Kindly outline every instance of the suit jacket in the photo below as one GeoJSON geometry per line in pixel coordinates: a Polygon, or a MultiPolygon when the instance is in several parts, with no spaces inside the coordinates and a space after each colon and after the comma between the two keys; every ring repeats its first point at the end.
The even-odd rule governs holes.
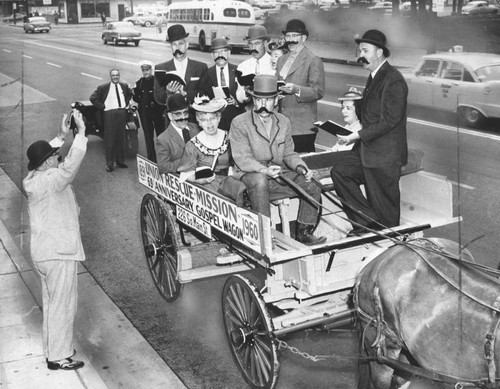
{"type": "MultiPolygon", "coordinates": [[[[286,95],[281,101],[281,113],[289,118],[292,124],[292,135],[304,135],[316,132],[313,123],[317,121],[317,101],[321,99],[324,95],[325,83],[324,68],[322,60],[314,55],[307,47],[303,47],[295,59],[284,81],[288,83],[293,83],[300,86],[300,96],[294,95],[286,95]]],[[[279,74],[291,53],[289,53],[279,58],[277,64],[276,75],[278,79],[282,79],[279,74]]]]}
{"type": "MultiPolygon", "coordinates": [[[[187,101],[191,104],[199,91],[200,78],[207,69],[206,63],[187,58],[188,62],[186,68],[185,80],[186,84],[185,90],[187,93],[187,101]]],[[[167,93],[165,87],[161,87],[155,77],[154,92],[156,101],[162,105],[166,105],[167,93]]],[[[173,58],[172,60],[156,65],[155,70],[175,71],[176,70],[173,58]]]]}
{"type": "Polygon", "coordinates": [[[271,130],[270,137],[268,137],[265,129],[257,114],[252,111],[248,111],[234,118],[231,127],[229,134],[232,153],[235,164],[234,174],[236,178],[240,178],[244,173],[251,172],[258,172],[262,169],[272,165],[278,165],[285,169],[295,170],[298,165],[308,166],[294,150],[294,145],[291,135],[291,125],[290,120],[281,114],[277,113],[272,115],[273,126],[271,130]]]}
{"type": "MultiPolygon", "coordinates": [[[[200,90],[212,100],[214,96],[212,86],[218,86],[217,76],[216,72],[221,70],[215,65],[207,69],[207,71],[202,75],[200,82],[200,90]]],[[[227,131],[230,127],[233,118],[242,113],[245,112],[244,108],[233,105],[228,105],[222,114],[221,120],[219,124],[219,128],[227,131]]],[[[239,85],[237,81],[235,71],[238,66],[228,63],[229,83],[229,91],[232,97],[236,99],[236,91],[239,85]]]]}
{"type": "MultiPolygon", "coordinates": [[[[92,94],[89,99],[94,106],[99,110],[103,111],[105,108],[105,102],[109,92],[112,83],[108,81],[108,83],[98,86],[96,90],[92,94]]],[[[119,82],[125,98],[125,106],[127,106],[132,96],[132,91],[126,83],[119,82]]]]}
{"type": "MultiPolygon", "coordinates": [[[[172,124],[170,123],[165,131],[157,137],[156,144],[156,151],[159,170],[161,174],[168,173],[176,173],[181,158],[184,150],[185,144],[184,139],[179,134],[172,124]]],[[[200,131],[197,125],[193,123],[188,123],[191,139],[200,132],[200,131]]]]}
{"type": "Polygon", "coordinates": [[[33,261],[38,262],[57,259],[83,261],[85,256],[81,240],[79,221],[80,210],[71,184],[77,174],[85,155],[87,147],[87,137],[77,134],[66,158],[57,168],[51,168],[44,171],[31,171],[23,181],[23,186],[27,194],[31,229],[31,254],[33,261]]]}
{"type": "Polygon", "coordinates": [[[405,80],[401,73],[386,61],[377,72],[368,89],[364,91],[361,108],[361,123],[363,128],[359,131],[360,141],[359,150],[363,166],[370,168],[380,167],[397,164],[401,166],[407,164],[407,135],[406,131],[407,113],[407,102],[408,88],[405,80]]]}

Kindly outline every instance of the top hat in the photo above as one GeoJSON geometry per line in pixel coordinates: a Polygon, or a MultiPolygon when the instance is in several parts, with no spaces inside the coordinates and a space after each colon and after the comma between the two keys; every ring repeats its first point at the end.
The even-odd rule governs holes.
{"type": "Polygon", "coordinates": [[[276,96],[282,92],[278,90],[277,79],[275,76],[269,75],[256,75],[253,81],[253,89],[247,93],[255,97],[272,97],[276,96]]]}
{"type": "Polygon", "coordinates": [[[166,41],[171,43],[172,42],[183,39],[189,36],[189,33],[186,33],[185,29],[184,29],[183,25],[177,24],[168,28],[167,33],[166,41]]]}
{"type": "Polygon", "coordinates": [[[224,38],[220,37],[222,38],[216,38],[212,40],[211,51],[219,50],[222,49],[226,49],[230,50],[230,47],[228,41],[224,38]]]}
{"type": "Polygon", "coordinates": [[[308,36],[309,36],[309,32],[306,29],[304,22],[298,19],[293,19],[287,22],[286,29],[281,33],[285,34],[291,32],[293,32],[308,36]]]}
{"type": "Polygon", "coordinates": [[[215,98],[211,100],[206,96],[198,94],[194,99],[192,106],[193,109],[198,112],[210,113],[221,112],[226,108],[227,104],[227,100],[220,98],[215,98]]]}
{"type": "Polygon", "coordinates": [[[168,113],[169,112],[173,112],[181,110],[188,108],[188,103],[186,99],[182,94],[178,93],[170,94],[167,98],[166,105],[168,113]]]}
{"type": "Polygon", "coordinates": [[[337,99],[340,101],[351,101],[360,100],[362,99],[362,95],[355,87],[351,87],[348,92],[347,92],[342,96],[337,99]]]}
{"type": "Polygon", "coordinates": [[[31,171],[37,168],[43,164],[43,162],[53,155],[60,148],[53,148],[47,141],[43,140],[39,140],[30,145],[27,151],[27,156],[29,160],[28,169],[31,171]]]}
{"type": "Polygon", "coordinates": [[[138,63],[141,68],[144,67],[149,67],[153,68],[154,66],[153,62],[148,60],[140,60],[142,61],[138,61],[140,62],[138,63]]]}
{"type": "Polygon", "coordinates": [[[256,40],[260,39],[268,41],[270,38],[265,27],[261,25],[254,25],[248,29],[248,36],[245,37],[246,40],[256,40]]]}
{"type": "Polygon", "coordinates": [[[355,39],[355,43],[359,44],[363,42],[371,44],[377,47],[382,49],[385,57],[390,57],[390,50],[386,47],[387,41],[385,34],[378,30],[373,29],[367,31],[363,34],[362,38],[355,39]]]}

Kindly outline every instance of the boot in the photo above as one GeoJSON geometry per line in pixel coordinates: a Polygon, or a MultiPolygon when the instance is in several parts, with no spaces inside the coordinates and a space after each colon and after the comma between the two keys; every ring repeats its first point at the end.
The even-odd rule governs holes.
{"type": "Polygon", "coordinates": [[[315,245],[324,243],[326,241],[326,237],[322,236],[323,237],[316,237],[313,233],[315,226],[313,225],[309,225],[297,222],[296,235],[295,239],[299,242],[308,245],[315,245]]]}

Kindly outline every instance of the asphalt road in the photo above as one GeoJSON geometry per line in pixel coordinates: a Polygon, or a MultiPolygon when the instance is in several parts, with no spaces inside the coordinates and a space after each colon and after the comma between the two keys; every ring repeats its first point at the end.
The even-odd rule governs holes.
{"type": "MultiPolygon", "coordinates": [[[[220,302],[224,277],[185,284],[180,300],[170,304],[161,299],[150,278],[142,252],[138,214],[141,198],[147,191],[138,184],[134,160],[129,160],[129,170],[119,169],[110,174],[105,171],[102,140],[92,136],[89,143],[89,151],[74,186],[82,210],[81,217],[82,233],[87,255],[85,265],[100,285],[189,388],[237,388],[246,386],[233,362],[223,333],[220,302]]],[[[107,82],[109,68],[120,67],[122,79],[131,84],[141,75],[136,62],[147,57],[156,63],[170,58],[170,51],[163,43],[142,42],[139,47],[103,46],[95,29],[66,27],[48,34],[24,35],[21,29],[2,26],[0,39],[2,100],[11,102],[0,107],[0,131],[2,135],[0,146],[0,164],[18,187],[27,172],[24,151],[33,140],[50,138],[56,133],[62,113],[68,112],[71,101],[87,99],[98,84],[107,82]],[[14,93],[5,99],[9,81],[21,77],[24,81],[24,100],[31,103],[15,107],[20,97],[14,93]]],[[[427,235],[445,237],[467,243],[473,241],[468,247],[480,263],[497,266],[499,242],[497,228],[500,183],[498,142],[500,138],[491,131],[497,124],[491,124],[487,131],[464,130],[458,133],[451,118],[413,110],[408,129],[410,147],[422,149],[425,153],[423,164],[425,170],[445,176],[456,183],[454,197],[456,207],[465,220],[462,224],[429,231],[427,235]]],[[[349,357],[315,363],[284,350],[281,354],[281,372],[277,388],[353,388],[355,384],[355,362],[349,357]]],[[[311,354],[330,354],[353,356],[356,351],[356,333],[347,330],[328,333],[309,331],[300,332],[284,339],[292,345],[311,354]]],[[[327,64],[327,94],[320,105],[320,119],[340,119],[336,97],[344,92],[347,84],[364,85],[366,77],[362,69],[327,64]]],[[[318,140],[325,146],[333,145],[333,139],[326,134],[321,134],[318,140]]],[[[192,51],[191,58],[211,61],[209,54],[192,51]]],[[[243,60],[246,55],[234,55],[234,63],[243,60]]],[[[144,144],[141,133],[140,153],[144,154],[144,144]]]]}

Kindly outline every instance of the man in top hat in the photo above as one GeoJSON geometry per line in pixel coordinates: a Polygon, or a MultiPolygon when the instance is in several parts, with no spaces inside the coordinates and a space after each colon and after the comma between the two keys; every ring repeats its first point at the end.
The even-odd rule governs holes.
{"type": "MultiPolygon", "coordinates": [[[[274,111],[278,101],[277,77],[268,75],[257,75],[254,80],[254,86],[251,92],[254,108],[234,118],[229,132],[230,140],[235,166],[234,176],[241,179],[246,186],[253,210],[270,217],[270,197],[280,196],[284,197],[295,196],[295,191],[279,180],[279,176],[282,175],[292,180],[317,201],[319,202],[321,197],[320,189],[310,181],[313,173],[295,151],[291,135],[291,124],[289,119],[283,115],[274,111]]],[[[306,201],[301,200],[297,220],[296,240],[307,245],[319,244],[325,242],[326,238],[313,236],[313,232],[317,225],[318,217],[318,208],[306,201]]]]}
{"type": "MultiPolygon", "coordinates": [[[[251,56],[252,57],[240,63],[237,69],[241,72],[243,76],[251,74],[256,75],[266,74],[269,75],[274,75],[275,71],[272,65],[270,56],[267,51],[267,46],[270,38],[265,27],[261,25],[254,25],[248,29],[248,34],[245,38],[248,44],[251,56]]],[[[246,93],[246,90],[243,86],[238,88],[237,95],[237,100],[241,103],[245,103],[251,100],[251,96],[246,93]]]]}
{"type": "Polygon", "coordinates": [[[217,38],[212,41],[211,52],[216,65],[209,68],[202,76],[200,82],[200,90],[212,100],[215,96],[215,90],[222,92],[226,89],[230,95],[225,97],[227,104],[220,121],[219,128],[228,131],[232,120],[236,116],[244,112],[244,110],[238,103],[235,97],[237,89],[239,85],[235,73],[237,66],[228,62],[230,57],[231,51],[228,41],[224,38],[217,38]]]}
{"type": "Polygon", "coordinates": [[[355,143],[349,157],[334,161],[331,173],[337,194],[357,210],[362,212],[366,218],[346,207],[345,211],[360,232],[364,230],[361,226],[366,226],[377,229],[399,225],[400,213],[400,198],[399,183],[401,167],[407,163],[407,136],[406,132],[408,87],[402,74],[387,62],[390,53],[385,35],[377,30],[369,30],[360,38],[355,40],[360,50],[360,57],[358,61],[363,63],[363,67],[370,72],[361,103],[361,130],[345,137],[339,137],[341,142],[345,144],[355,143]],[[365,185],[366,198],[359,187],[360,183],[365,185]]]}
{"type": "Polygon", "coordinates": [[[85,124],[81,113],[75,108],[72,113],[77,131],[68,154],[62,163],[58,151],[70,130],[67,115],[63,116],[59,135],[50,142],[41,140],[33,143],[27,150],[29,173],[23,181],[23,186],[28,198],[28,207],[30,216],[31,244],[31,255],[34,266],[40,277],[42,288],[43,318],[43,347],[48,369],[53,370],[75,370],[84,366],[84,362],[72,359],[74,353],[73,336],[74,322],[77,310],[77,276],[78,262],[86,260],[82,244],[79,223],[79,207],[76,200],[75,193],[71,185],[83,161],[87,147],[87,139],[85,135],[85,124]]]}
{"type": "Polygon", "coordinates": [[[176,173],[186,143],[200,131],[196,124],[188,122],[189,118],[189,105],[185,97],[181,93],[176,93],[168,96],[167,101],[167,113],[169,120],[169,125],[165,131],[157,138],[156,146],[158,166],[160,173],[176,173]]]}
{"type": "Polygon", "coordinates": [[[154,97],[154,90],[153,63],[147,59],[139,62],[142,73],[142,77],[137,81],[134,90],[133,88],[134,95],[133,99],[138,103],[138,109],[144,134],[147,154],[147,158],[156,163],[156,156],[154,144],[154,135],[159,136],[164,130],[164,119],[163,114],[164,108],[157,103],[154,97]]]}
{"type": "Polygon", "coordinates": [[[125,153],[126,110],[133,93],[130,87],[126,83],[120,82],[120,71],[116,68],[109,71],[111,82],[98,86],[89,99],[94,106],[102,113],[103,117],[104,134],[106,170],[111,173],[114,169],[114,161],[121,168],[128,168],[124,161],[125,153]]]}
{"type": "Polygon", "coordinates": [[[280,88],[286,94],[281,103],[281,113],[289,118],[292,124],[292,136],[295,146],[295,152],[314,152],[317,129],[313,123],[317,121],[317,101],[324,97],[325,82],[323,61],[304,46],[309,34],[303,22],[297,19],[292,19],[287,24],[286,28],[283,32],[289,53],[279,58],[277,63],[276,74],[278,78],[285,81],[286,85],[280,88]]]}
{"type": "MultiPolygon", "coordinates": [[[[189,36],[182,25],[176,24],[168,28],[166,40],[170,44],[173,57],[170,61],[161,63],[155,66],[155,70],[175,71],[186,83],[185,89],[179,82],[173,81],[166,85],[166,87],[161,87],[156,79],[154,88],[155,92],[155,99],[159,104],[166,105],[167,96],[177,92],[185,94],[190,105],[199,91],[199,82],[202,75],[207,69],[207,65],[203,62],[193,60],[188,58],[188,52],[189,44],[186,38],[189,36]]],[[[168,119],[166,124],[168,126],[168,119]]]]}

